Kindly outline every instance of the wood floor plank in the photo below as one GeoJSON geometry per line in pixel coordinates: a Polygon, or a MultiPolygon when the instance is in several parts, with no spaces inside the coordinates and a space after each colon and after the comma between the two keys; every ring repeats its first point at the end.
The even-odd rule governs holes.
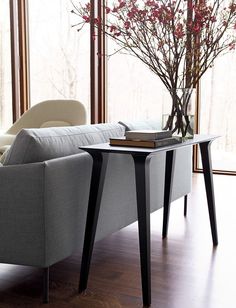
{"type": "MultiPolygon", "coordinates": [[[[236,177],[218,175],[214,176],[219,239],[219,244],[217,248],[212,247],[212,241],[202,174],[194,174],[193,179],[193,189],[188,202],[188,213],[186,218],[183,214],[183,199],[177,201],[172,204],[170,215],[168,238],[162,241],[162,209],[151,215],[151,223],[152,235],[151,239],[152,281],[152,307],[159,308],[236,308],[235,284],[236,270],[236,246],[234,238],[236,231],[236,203],[235,197],[236,177]]],[[[79,307],[84,308],[132,308],[142,307],[140,268],[138,242],[137,224],[136,223],[95,244],[87,293],[81,295],[77,293],[81,258],[81,254],[77,253],[52,267],[50,277],[50,303],[45,306],[41,303],[41,270],[32,268],[13,265],[0,265],[0,308],[30,307],[69,308],[79,307]]]]}

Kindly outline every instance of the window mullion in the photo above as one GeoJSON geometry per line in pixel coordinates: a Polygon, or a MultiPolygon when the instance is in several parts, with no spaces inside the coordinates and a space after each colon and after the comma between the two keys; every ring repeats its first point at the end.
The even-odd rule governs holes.
{"type": "Polygon", "coordinates": [[[18,9],[19,31],[19,56],[20,54],[19,61],[19,71],[20,93],[20,114],[22,114],[28,109],[30,104],[29,99],[29,65],[28,34],[28,5],[27,0],[18,0],[18,9]]]}
{"type": "Polygon", "coordinates": [[[11,60],[12,65],[11,69],[12,75],[12,99],[13,119],[14,123],[29,107],[29,79],[28,42],[28,31],[27,26],[28,22],[27,9],[27,0],[9,0],[10,7],[11,39],[11,60]]]}
{"type": "Polygon", "coordinates": [[[105,35],[103,29],[103,23],[98,23],[98,25],[95,25],[94,20],[95,17],[102,21],[104,20],[104,16],[105,0],[100,0],[96,1],[92,0],[90,1],[91,7],[91,12],[90,35],[90,53],[91,59],[90,63],[91,67],[91,123],[101,123],[105,121],[105,97],[106,99],[105,90],[105,42],[105,35]]]}
{"type": "Polygon", "coordinates": [[[19,104],[20,98],[19,77],[19,63],[18,42],[18,23],[17,4],[16,0],[11,0],[9,1],[10,7],[10,17],[11,39],[11,61],[12,83],[12,104],[13,118],[13,122],[14,122],[19,118],[20,114],[19,104]]]}

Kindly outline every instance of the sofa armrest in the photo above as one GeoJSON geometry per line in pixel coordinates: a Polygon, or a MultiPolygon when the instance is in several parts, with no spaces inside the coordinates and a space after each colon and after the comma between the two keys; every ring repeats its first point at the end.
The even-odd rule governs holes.
{"type": "Polygon", "coordinates": [[[45,218],[46,216],[45,226],[47,242],[46,244],[47,258],[49,265],[58,261],[71,255],[75,249],[81,249],[83,244],[85,225],[87,210],[90,181],[92,166],[92,160],[89,154],[85,153],[81,153],[60,158],[49,160],[45,162],[45,211],[46,209],[45,218]]]}
{"type": "Polygon", "coordinates": [[[45,253],[44,246],[44,190],[44,163],[38,163],[34,164],[9,166],[0,167],[0,262],[18,264],[39,266],[44,263],[44,257],[45,253]]]}
{"type": "Polygon", "coordinates": [[[35,266],[40,267],[47,267],[69,256],[78,246],[82,247],[87,209],[88,194],[90,183],[90,176],[92,164],[92,160],[88,154],[78,154],[42,162],[22,165],[0,166],[0,262],[35,266]]]}

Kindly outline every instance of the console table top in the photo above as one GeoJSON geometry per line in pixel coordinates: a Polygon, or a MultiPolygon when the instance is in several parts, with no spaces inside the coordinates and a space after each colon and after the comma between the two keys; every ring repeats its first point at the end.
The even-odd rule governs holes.
{"type": "Polygon", "coordinates": [[[153,148],[136,147],[120,146],[112,146],[108,143],[94,144],[95,145],[84,146],[78,147],[81,149],[90,152],[97,152],[95,151],[101,152],[116,153],[129,154],[133,153],[142,154],[150,154],[159,152],[164,151],[174,150],[180,148],[193,145],[198,144],[205,142],[210,142],[214,140],[220,136],[215,135],[211,135],[195,134],[193,139],[188,139],[180,143],[170,145],[161,147],[153,148]]]}

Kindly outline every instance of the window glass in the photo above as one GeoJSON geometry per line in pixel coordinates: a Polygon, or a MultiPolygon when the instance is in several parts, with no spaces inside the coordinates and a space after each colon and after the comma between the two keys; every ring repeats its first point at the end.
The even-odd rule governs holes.
{"type": "Polygon", "coordinates": [[[236,103],[235,105],[236,91],[235,83],[236,77],[236,50],[217,59],[213,68],[208,71],[202,79],[201,84],[201,94],[200,117],[200,132],[202,133],[220,135],[220,138],[213,142],[212,147],[212,160],[213,168],[217,170],[236,171],[236,123],[235,119],[236,111],[236,103]]]}
{"type": "MultiPolygon", "coordinates": [[[[89,121],[90,109],[90,76],[89,27],[78,33],[72,26],[77,22],[77,18],[71,13],[72,8],[72,4],[70,0],[29,0],[29,31],[30,69],[30,80],[31,106],[41,101],[51,99],[76,99],[80,101],[85,105],[87,112],[87,121],[89,121]]],[[[81,1],[81,3],[87,3],[87,0],[81,1]]]]}
{"type": "MultiPolygon", "coordinates": [[[[150,69],[137,58],[133,56],[125,54],[121,52],[117,53],[120,48],[115,41],[108,37],[107,42],[107,54],[108,58],[107,79],[107,120],[110,122],[115,122],[121,120],[149,120],[147,119],[161,121],[162,115],[163,99],[170,99],[169,94],[160,80],[150,69]]],[[[108,6],[112,7],[113,3],[113,0],[108,0],[108,6]]]]}
{"type": "Polygon", "coordinates": [[[140,60],[135,58],[132,56],[118,53],[111,56],[110,55],[120,48],[113,40],[108,39],[108,54],[107,87],[107,118],[109,122],[113,122],[121,120],[146,120],[150,119],[154,120],[161,121],[163,102],[164,97],[169,99],[167,93],[167,91],[158,77],[145,66],[140,60]]]}
{"type": "Polygon", "coordinates": [[[11,57],[10,34],[10,19],[9,4],[9,0],[1,0],[0,3],[0,130],[5,130],[11,126],[12,122],[12,97],[11,90],[12,92],[11,73],[11,57]]]}

